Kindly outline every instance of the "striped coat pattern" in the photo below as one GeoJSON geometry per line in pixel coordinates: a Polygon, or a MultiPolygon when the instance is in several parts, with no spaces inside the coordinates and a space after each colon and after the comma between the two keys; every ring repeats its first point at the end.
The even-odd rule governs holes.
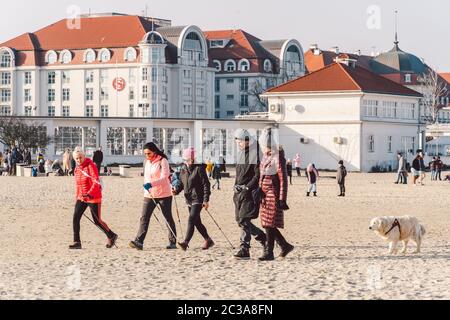
{"type": "Polygon", "coordinates": [[[286,161],[283,153],[282,151],[276,152],[265,154],[260,166],[260,187],[264,194],[264,196],[261,202],[260,213],[262,227],[267,228],[284,228],[284,212],[278,207],[278,201],[286,201],[288,188],[287,181],[286,161]]]}

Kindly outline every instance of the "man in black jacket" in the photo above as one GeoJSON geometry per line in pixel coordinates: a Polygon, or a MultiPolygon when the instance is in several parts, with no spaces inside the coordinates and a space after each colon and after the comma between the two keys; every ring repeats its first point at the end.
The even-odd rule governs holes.
{"type": "Polygon", "coordinates": [[[101,146],[94,152],[93,157],[93,161],[95,164],[98,170],[99,176],[101,173],[101,165],[103,161],[103,155],[102,148],[101,146]]]}
{"type": "Polygon", "coordinates": [[[257,218],[259,214],[259,204],[258,197],[260,172],[259,167],[259,149],[258,144],[251,136],[247,130],[241,129],[236,131],[235,137],[238,148],[238,154],[236,168],[236,177],[234,189],[235,217],[238,224],[241,230],[241,248],[235,257],[239,259],[250,259],[250,244],[252,234],[265,248],[266,240],[266,236],[264,232],[253,224],[252,220],[257,218]]]}

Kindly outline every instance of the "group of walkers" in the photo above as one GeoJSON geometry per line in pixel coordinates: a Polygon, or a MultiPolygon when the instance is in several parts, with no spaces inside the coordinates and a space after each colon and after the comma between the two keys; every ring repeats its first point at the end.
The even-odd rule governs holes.
{"type": "MultiPolygon", "coordinates": [[[[420,149],[418,149],[414,158],[410,169],[412,176],[412,185],[422,185],[426,175],[426,168],[423,151],[420,149]]],[[[408,184],[408,172],[409,166],[405,157],[402,153],[398,153],[397,157],[398,161],[397,182],[396,180],[395,184],[408,184]]],[[[441,174],[443,169],[444,165],[442,161],[439,156],[437,157],[433,157],[429,163],[429,167],[432,181],[442,180],[441,174]]]]}
{"type": "Polygon", "coordinates": [[[23,164],[27,166],[31,165],[31,151],[27,148],[21,149],[14,147],[10,150],[6,150],[4,155],[0,152],[0,165],[2,166],[3,170],[2,170],[4,175],[17,176],[17,164],[23,164]]]}
{"type": "MultiPolygon", "coordinates": [[[[235,137],[238,148],[238,157],[234,190],[235,217],[237,225],[241,231],[239,251],[234,256],[238,259],[250,259],[251,237],[260,243],[264,250],[261,261],[270,261],[275,259],[274,250],[276,242],[281,250],[279,257],[285,258],[294,248],[283,236],[280,231],[284,226],[284,211],[289,210],[287,203],[288,185],[285,154],[281,147],[275,142],[271,129],[266,129],[259,142],[254,139],[247,130],[238,130],[235,137]],[[260,217],[264,231],[255,226],[252,221],[260,217]]],[[[165,224],[169,232],[167,250],[177,249],[177,244],[183,251],[187,251],[196,229],[204,239],[203,250],[207,250],[216,245],[201,220],[201,212],[205,211],[212,216],[209,210],[210,206],[211,186],[205,164],[196,163],[196,151],[191,147],[182,152],[183,164],[172,172],[166,155],[153,143],[149,143],[144,146],[145,161],[144,166],[144,192],[143,207],[138,230],[135,239],[130,242],[130,247],[139,250],[143,250],[146,236],[148,232],[152,215],[161,224],[165,224]],[[181,228],[176,196],[183,193],[189,212],[188,223],[184,240],[178,235],[172,212],[172,206],[174,201],[181,228]],[[163,219],[159,220],[154,210],[161,212],[163,219]]],[[[69,249],[81,249],[80,228],[80,219],[89,206],[94,224],[107,235],[107,248],[115,247],[118,237],[101,218],[102,191],[97,166],[78,148],[72,153],[77,165],[74,171],[76,183],[76,202],[73,220],[74,241],[69,249]]]]}

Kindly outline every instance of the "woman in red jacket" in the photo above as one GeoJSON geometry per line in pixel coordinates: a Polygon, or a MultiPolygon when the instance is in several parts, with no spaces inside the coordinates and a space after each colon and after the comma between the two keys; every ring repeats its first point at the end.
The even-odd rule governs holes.
{"type": "Polygon", "coordinates": [[[75,207],[73,220],[74,242],[73,244],[69,246],[69,249],[81,249],[80,230],[80,221],[85,211],[89,206],[95,224],[107,235],[108,241],[106,245],[107,248],[112,248],[117,241],[118,235],[111,231],[106,223],[101,219],[101,211],[102,193],[98,170],[94,163],[91,159],[85,157],[85,155],[80,148],[76,148],[73,153],[73,157],[77,164],[74,173],[76,184],[76,195],[77,201],[75,207]]]}

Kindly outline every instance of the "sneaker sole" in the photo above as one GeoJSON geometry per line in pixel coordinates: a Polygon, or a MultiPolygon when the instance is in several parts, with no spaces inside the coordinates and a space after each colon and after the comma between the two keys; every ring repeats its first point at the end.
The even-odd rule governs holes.
{"type": "Polygon", "coordinates": [[[139,251],[143,251],[143,248],[140,248],[135,245],[132,243],[129,244],[130,247],[139,251]]]}
{"type": "Polygon", "coordinates": [[[248,257],[233,257],[237,260],[249,260],[252,258],[248,257]]]}

